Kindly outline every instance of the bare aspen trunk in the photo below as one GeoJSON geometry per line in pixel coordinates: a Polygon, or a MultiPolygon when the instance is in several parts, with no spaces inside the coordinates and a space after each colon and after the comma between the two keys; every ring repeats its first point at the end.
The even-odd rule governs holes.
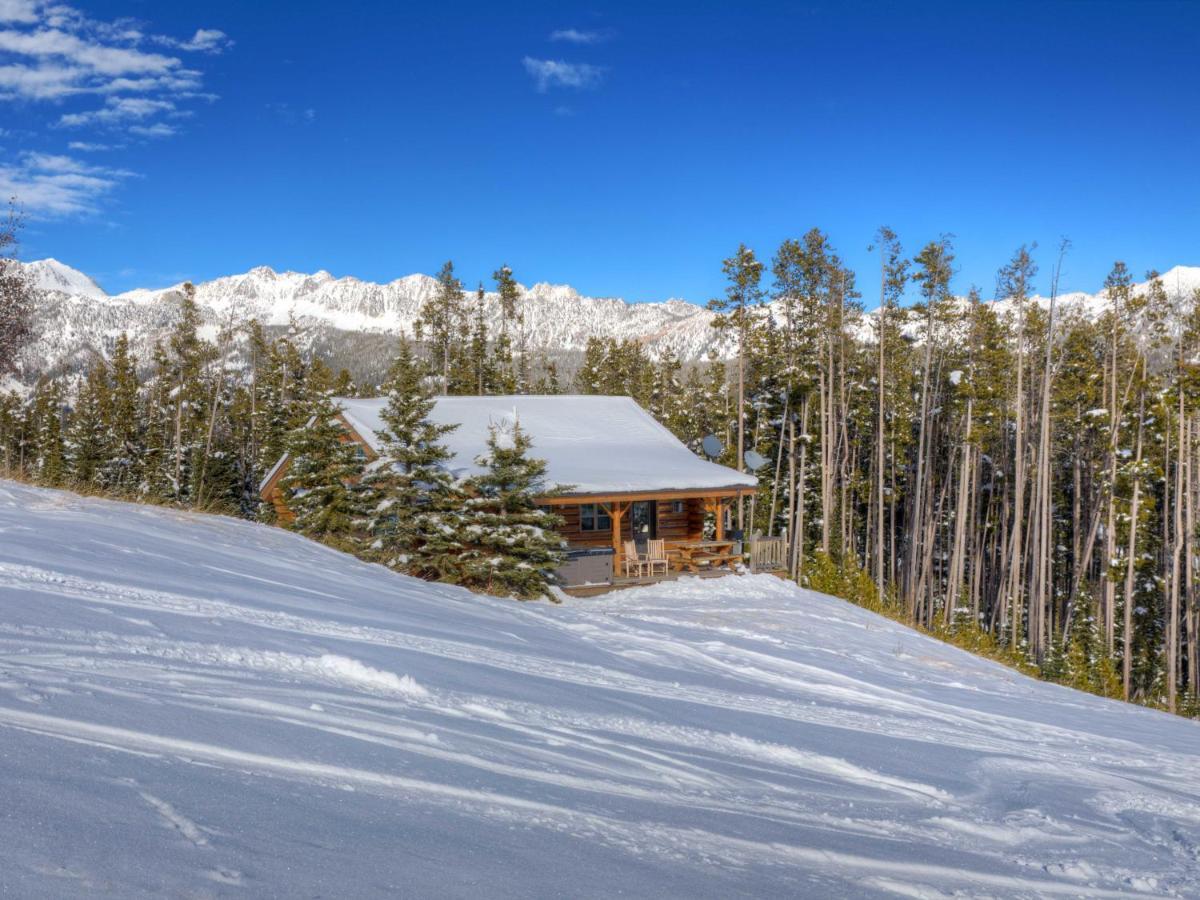
{"type": "Polygon", "coordinates": [[[829,409],[828,398],[826,394],[827,372],[821,371],[817,377],[818,406],[817,414],[821,421],[821,553],[829,553],[829,409]]]}
{"type": "Polygon", "coordinates": [[[1112,654],[1115,649],[1115,598],[1116,586],[1111,576],[1111,572],[1116,550],[1115,521],[1115,493],[1117,462],[1116,457],[1119,429],[1119,415],[1117,405],[1117,365],[1118,341],[1117,300],[1113,294],[1112,326],[1110,338],[1109,411],[1110,426],[1109,477],[1107,504],[1107,517],[1105,525],[1105,548],[1103,584],[1104,628],[1108,653],[1112,654]]]}
{"type": "Polygon", "coordinates": [[[1176,711],[1177,688],[1180,593],[1180,566],[1183,553],[1183,507],[1184,473],[1186,454],[1183,437],[1185,425],[1182,384],[1180,385],[1179,398],[1178,449],[1175,476],[1175,496],[1172,552],[1166,646],[1168,709],[1172,713],[1176,711]]]}
{"type": "Polygon", "coordinates": [[[1194,417],[1188,416],[1184,428],[1187,464],[1185,474],[1184,533],[1184,601],[1188,648],[1187,653],[1188,679],[1193,696],[1200,694],[1200,648],[1197,644],[1200,628],[1200,611],[1196,607],[1194,589],[1195,556],[1193,539],[1195,532],[1195,504],[1196,486],[1193,475],[1195,471],[1195,454],[1193,437],[1194,417]]]}
{"type": "Polygon", "coordinates": [[[877,512],[875,525],[876,579],[879,603],[883,604],[885,593],[884,531],[884,499],[885,457],[884,446],[885,436],[885,341],[886,311],[886,273],[881,275],[881,303],[878,322],[879,336],[877,382],[877,424],[876,447],[876,506],[877,512]]]}
{"type": "Polygon", "coordinates": [[[809,411],[810,407],[809,398],[805,394],[801,407],[801,439],[799,472],[797,483],[796,521],[793,563],[793,577],[799,577],[804,565],[805,510],[804,495],[807,473],[807,461],[809,438],[808,433],[809,411]]]}
{"type": "Polygon", "coordinates": [[[928,305],[921,395],[920,414],[918,434],[917,469],[911,504],[913,511],[909,532],[909,545],[908,561],[905,574],[907,601],[910,614],[915,615],[918,591],[917,574],[921,535],[923,531],[923,500],[926,490],[926,452],[929,411],[929,396],[933,346],[933,302],[928,305]]]}
{"type": "Polygon", "coordinates": [[[779,441],[774,480],[772,486],[767,532],[768,537],[773,536],[777,506],[778,488],[782,471],[782,465],[785,443],[785,432],[788,427],[790,391],[785,401],[784,410],[780,425],[779,441]]]}
{"type": "Polygon", "coordinates": [[[1144,398],[1140,398],[1134,469],[1134,478],[1131,504],[1128,549],[1124,591],[1123,642],[1123,694],[1126,701],[1130,700],[1131,692],[1132,662],[1132,630],[1133,626],[1134,584],[1140,491],[1140,468],[1142,459],[1143,439],[1144,398]]]}
{"type": "MultiPolygon", "coordinates": [[[[742,310],[743,320],[741,324],[742,333],[739,338],[738,359],[738,401],[737,454],[737,468],[739,472],[744,472],[744,459],[745,391],[744,377],[745,373],[745,309],[742,310]]],[[[739,492],[737,500],[737,521],[739,531],[744,531],[744,507],[743,496],[739,492]]]]}
{"type": "Polygon", "coordinates": [[[1021,640],[1024,598],[1023,587],[1023,528],[1025,515],[1024,506],[1025,493],[1024,416],[1023,380],[1024,376],[1024,298],[1020,298],[1018,306],[1017,361],[1015,396],[1014,484],[1014,505],[1012,540],[1012,560],[1010,570],[1010,625],[1012,646],[1019,647],[1021,640]]]}
{"type": "Polygon", "coordinates": [[[179,498],[181,489],[180,485],[182,468],[182,433],[183,401],[184,395],[183,390],[182,373],[177,385],[174,431],[174,442],[175,448],[173,485],[175,497],[179,498]]]}
{"type": "Polygon", "coordinates": [[[968,524],[967,509],[969,486],[972,476],[972,449],[971,445],[973,398],[968,397],[961,454],[958,494],[955,512],[955,521],[951,560],[947,582],[944,620],[947,625],[952,624],[953,610],[960,598],[962,583],[966,537],[968,524]]]}
{"type": "Polygon", "coordinates": [[[795,422],[789,418],[787,423],[789,436],[788,445],[788,479],[789,489],[788,493],[787,526],[788,569],[793,579],[797,576],[794,569],[795,547],[797,538],[795,524],[797,483],[796,468],[796,451],[795,422]]]}

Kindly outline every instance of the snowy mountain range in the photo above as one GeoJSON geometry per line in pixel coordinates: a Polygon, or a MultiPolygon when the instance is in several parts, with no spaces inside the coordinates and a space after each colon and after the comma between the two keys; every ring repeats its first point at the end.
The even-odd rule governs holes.
{"type": "MultiPolygon", "coordinates": [[[[310,274],[278,271],[260,266],[247,272],[196,284],[196,298],[206,323],[214,333],[222,322],[243,322],[255,317],[265,326],[286,326],[293,320],[304,331],[321,334],[328,342],[330,333],[380,335],[411,334],[421,306],[437,290],[434,278],[417,273],[382,285],[350,277],[336,278],[325,270],[310,274]]],[[[89,276],[52,258],[23,264],[34,286],[45,291],[37,325],[37,341],[24,358],[26,375],[77,364],[96,351],[107,353],[118,335],[128,331],[139,356],[145,360],[152,345],[174,322],[182,284],[160,289],[137,289],[110,296],[89,276]]],[[[528,346],[536,350],[581,351],[590,336],[640,340],[655,355],[669,350],[685,359],[697,359],[720,349],[708,309],[680,300],[651,303],[630,303],[620,299],[584,297],[570,286],[541,283],[520,289],[528,346]]],[[[491,292],[484,299],[488,327],[498,330],[500,321],[499,297],[491,292]]]]}
{"type": "MultiPolygon", "coordinates": [[[[394,335],[411,332],[422,304],[436,290],[436,280],[420,273],[380,284],[321,271],[311,274],[278,271],[259,266],[247,272],[198,283],[196,296],[208,329],[214,335],[221,323],[240,323],[255,317],[266,326],[284,327],[294,320],[310,342],[328,349],[341,347],[343,355],[382,354],[394,335]]],[[[36,342],[24,355],[22,370],[26,379],[46,371],[79,368],[96,352],[107,354],[119,333],[128,332],[139,357],[147,360],[154,342],[169,330],[175,319],[182,285],[109,295],[89,276],[56,260],[46,259],[23,264],[32,282],[46,293],[39,307],[36,342]]],[[[713,312],[684,300],[644,303],[583,296],[570,286],[539,283],[520,291],[529,348],[552,353],[580,352],[592,336],[639,340],[654,356],[670,350],[684,360],[701,360],[710,354],[729,355],[711,326],[713,312]]],[[[1200,267],[1176,266],[1162,275],[1168,293],[1188,296],[1200,287],[1200,267]]],[[[1103,293],[1074,292],[1059,296],[1060,305],[1094,316],[1107,305],[1103,293]]],[[[499,329],[499,298],[491,292],[485,296],[485,315],[491,328],[499,329]]],[[[865,336],[873,331],[866,321],[861,328],[865,336]]]]}

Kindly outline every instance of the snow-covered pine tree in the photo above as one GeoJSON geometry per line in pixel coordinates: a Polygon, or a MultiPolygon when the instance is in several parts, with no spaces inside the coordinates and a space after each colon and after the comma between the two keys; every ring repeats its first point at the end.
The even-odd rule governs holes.
{"type": "Polygon", "coordinates": [[[371,504],[369,526],[372,538],[371,555],[390,567],[420,577],[435,579],[453,578],[462,546],[459,539],[463,494],[444,465],[452,456],[440,441],[458,426],[434,424],[428,417],[435,404],[425,386],[423,367],[413,354],[409,342],[402,338],[383,390],[389,402],[380,414],[386,428],[377,432],[380,443],[380,457],[372,463],[363,480],[364,500],[371,504]]]}
{"type": "Polygon", "coordinates": [[[313,400],[310,420],[291,430],[287,444],[291,464],[281,486],[289,496],[288,505],[295,517],[291,527],[295,530],[343,550],[351,552],[362,548],[362,531],[365,520],[364,495],[358,484],[363,474],[363,462],[354,443],[345,441],[345,432],[337,417],[339,409],[328,395],[317,395],[313,400]]]}
{"type": "Polygon", "coordinates": [[[437,289],[422,305],[415,323],[417,341],[424,340],[428,346],[431,368],[439,375],[442,395],[450,393],[451,367],[455,349],[455,342],[460,332],[460,319],[462,315],[463,293],[461,281],[455,276],[453,262],[446,261],[436,277],[437,289]]]}
{"type": "Polygon", "coordinates": [[[97,487],[102,485],[101,471],[112,455],[112,437],[108,427],[111,398],[106,370],[102,362],[96,361],[90,368],[86,377],[80,384],[76,395],[67,436],[67,460],[69,481],[80,487],[97,487]]]}
{"type": "Polygon", "coordinates": [[[32,456],[32,472],[40,483],[52,486],[62,485],[67,472],[63,422],[64,399],[62,382],[58,380],[43,379],[38,385],[31,410],[31,422],[28,430],[33,439],[32,456]]]}
{"type": "Polygon", "coordinates": [[[139,406],[140,387],[138,379],[136,358],[130,353],[128,336],[123,332],[117,339],[109,369],[110,402],[108,407],[106,424],[111,443],[109,456],[104,462],[101,474],[101,482],[107,489],[122,492],[133,490],[141,481],[145,454],[143,424],[139,406]]]}
{"type": "Polygon", "coordinates": [[[22,452],[25,435],[23,426],[25,417],[22,413],[22,399],[14,390],[0,395],[0,473],[10,477],[19,474],[22,466],[22,452]]]}
{"type": "Polygon", "coordinates": [[[469,360],[467,367],[470,373],[469,387],[459,393],[482,395],[496,393],[496,374],[489,355],[488,335],[485,314],[486,299],[483,286],[481,282],[477,288],[471,322],[469,343],[465,352],[469,360]]]}
{"type": "Polygon", "coordinates": [[[529,457],[531,442],[516,421],[506,427],[493,426],[490,431],[487,451],[475,461],[486,470],[470,480],[464,518],[463,536],[465,548],[459,559],[459,570],[454,580],[493,594],[528,599],[553,596],[550,591],[554,573],[564,560],[565,543],[556,532],[562,520],[547,509],[537,506],[536,499],[546,493],[544,460],[529,457]]]}
{"type": "Polygon", "coordinates": [[[154,373],[145,397],[145,411],[143,417],[146,424],[144,473],[141,491],[152,500],[168,501],[173,497],[171,437],[173,433],[173,417],[170,410],[169,397],[171,389],[170,362],[165,349],[160,342],[156,342],[153,351],[154,373]]]}
{"type": "Polygon", "coordinates": [[[583,360],[576,374],[576,389],[579,393],[591,395],[606,393],[604,389],[608,358],[607,347],[604,339],[593,335],[588,338],[585,349],[583,360]]]}
{"type": "Polygon", "coordinates": [[[501,332],[494,343],[494,376],[496,380],[496,393],[509,394],[522,392],[521,375],[524,364],[524,348],[520,335],[523,329],[523,318],[518,309],[519,290],[511,268],[507,265],[503,265],[492,274],[496,283],[501,315],[501,332]],[[514,342],[518,348],[516,360],[513,351],[514,342]],[[514,340],[513,330],[518,331],[518,338],[514,340]]]}

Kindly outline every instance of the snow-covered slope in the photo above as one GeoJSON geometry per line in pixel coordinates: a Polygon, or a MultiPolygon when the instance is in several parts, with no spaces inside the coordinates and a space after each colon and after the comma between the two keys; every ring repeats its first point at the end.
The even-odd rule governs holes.
{"type": "Polygon", "coordinates": [[[1200,729],[1195,723],[1034,682],[845,604],[766,576],[683,582],[555,606],[488,599],[399,577],[285,532],[231,520],[119,504],[0,483],[0,896],[807,896],[1200,896],[1200,729]]]}
{"type": "Polygon", "coordinates": [[[23,269],[27,279],[38,290],[81,296],[96,300],[107,300],[107,294],[98,284],[85,274],[52,258],[47,258],[42,260],[23,265],[23,269]]]}
{"type": "MultiPolygon", "coordinates": [[[[265,325],[287,325],[294,319],[304,327],[372,334],[411,334],[421,306],[435,291],[436,281],[418,273],[381,285],[350,277],[336,278],[324,270],[314,274],[279,272],[261,266],[248,272],[197,284],[197,300],[204,318],[211,325],[257,319],[265,325]]],[[[122,331],[128,332],[139,355],[145,360],[155,339],[163,337],[175,319],[181,285],[155,290],[139,289],[109,296],[87,276],[52,259],[25,264],[34,284],[48,292],[40,306],[36,343],[24,357],[29,375],[74,360],[95,350],[104,353],[122,331]]],[[[591,336],[641,340],[654,353],[670,350],[686,359],[699,358],[718,345],[709,310],[680,300],[652,303],[628,303],[622,300],[584,297],[567,285],[538,284],[520,290],[528,346],[535,349],[581,350],[591,336]]],[[[494,334],[499,331],[500,307],[496,294],[485,297],[485,316],[494,334]]]]}

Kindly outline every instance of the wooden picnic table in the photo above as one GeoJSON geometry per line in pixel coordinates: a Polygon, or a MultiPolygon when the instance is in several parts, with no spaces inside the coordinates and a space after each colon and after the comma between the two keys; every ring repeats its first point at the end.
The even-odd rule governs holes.
{"type": "Polygon", "coordinates": [[[732,552],[736,542],[731,540],[673,541],[667,548],[673,568],[690,572],[696,572],[721,566],[731,565],[741,560],[741,554],[732,552]]]}

